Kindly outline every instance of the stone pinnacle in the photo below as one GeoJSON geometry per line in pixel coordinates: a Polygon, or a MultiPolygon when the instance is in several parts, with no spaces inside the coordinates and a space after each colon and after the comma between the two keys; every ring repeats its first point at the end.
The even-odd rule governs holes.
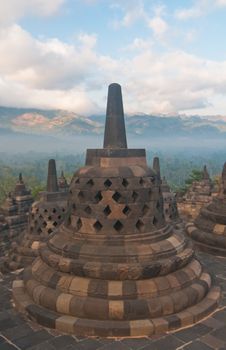
{"type": "Polygon", "coordinates": [[[54,159],[50,159],[49,161],[48,168],[47,185],[47,191],[50,192],[58,192],[59,190],[57,181],[56,164],[54,159]]]}
{"type": "Polygon", "coordinates": [[[21,172],[19,175],[19,182],[22,183],[23,183],[23,179],[22,174],[21,172]]]}
{"type": "Polygon", "coordinates": [[[203,178],[204,180],[208,180],[209,178],[209,174],[207,170],[207,166],[205,164],[203,171],[203,178]]]}
{"type": "Polygon", "coordinates": [[[126,135],[124,115],[122,96],[121,87],[119,84],[114,83],[109,86],[108,91],[107,109],[106,116],[105,130],[104,141],[104,148],[117,149],[123,148],[123,149],[127,148],[127,144],[126,135]]]}
{"type": "Polygon", "coordinates": [[[158,157],[154,157],[153,162],[153,169],[156,173],[159,181],[161,179],[160,164],[159,159],[158,157]]]}

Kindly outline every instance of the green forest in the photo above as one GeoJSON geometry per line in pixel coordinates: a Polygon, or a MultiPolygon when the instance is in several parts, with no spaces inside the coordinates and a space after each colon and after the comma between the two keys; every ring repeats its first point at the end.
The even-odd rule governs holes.
{"type": "MultiPolygon", "coordinates": [[[[59,177],[62,169],[69,183],[74,172],[85,163],[85,154],[77,154],[73,155],[56,153],[52,154],[29,152],[27,153],[11,155],[0,152],[0,203],[3,202],[8,192],[12,191],[18,178],[20,171],[23,175],[24,181],[31,190],[34,197],[41,191],[45,189],[47,172],[48,160],[52,158],[56,159],[58,175],[59,177]]],[[[224,152],[219,152],[215,154],[192,154],[186,153],[186,157],[183,153],[168,153],[164,152],[148,151],[147,158],[149,166],[152,166],[152,161],[154,156],[159,156],[161,168],[161,175],[166,177],[173,191],[184,191],[188,188],[192,181],[199,178],[204,165],[206,164],[209,172],[213,179],[221,173],[224,162],[226,158],[224,152]]]]}

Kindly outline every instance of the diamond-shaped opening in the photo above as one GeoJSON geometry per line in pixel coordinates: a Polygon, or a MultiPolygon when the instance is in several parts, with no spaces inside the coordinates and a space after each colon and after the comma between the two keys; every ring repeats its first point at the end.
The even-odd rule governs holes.
{"type": "Polygon", "coordinates": [[[76,209],[76,205],[77,204],[73,203],[72,207],[75,211],[76,209]]]}
{"type": "Polygon", "coordinates": [[[36,210],[36,213],[40,212],[39,211],[38,207],[36,210]]]}
{"type": "Polygon", "coordinates": [[[150,178],[152,184],[156,183],[155,182],[155,178],[156,177],[152,176],[150,178]]]}
{"type": "Polygon", "coordinates": [[[52,211],[53,213],[57,213],[55,212],[57,211],[54,207],[52,211]]]}
{"type": "Polygon", "coordinates": [[[79,178],[76,178],[75,182],[77,185],[80,181],[79,178]]]}
{"type": "Polygon", "coordinates": [[[62,217],[61,216],[60,214],[58,217],[58,218],[60,221],[62,217]]]}
{"type": "Polygon", "coordinates": [[[109,204],[106,208],[105,206],[104,212],[106,216],[110,215],[112,211],[111,210],[109,204]]]}
{"type": "Polygon", "coordinates": [[[143,232],[144,227],[145,227],[144,223],[140,220],[138,220],[136,224],[137,229],[141,232],[143,232]]]}
{"type": "Polygon", "coordinates": [[[119,192],[115,192],[113,196],[111,197],[115,200],[113,201],[119,202],[120,198],[121,198],[121,194],[119,192]]]}
{"type": "Polygon", "coordinates": [[[125,206],[123,210],[123,213],[127,216],[130,214],[131,210],[129,206],[125,206]]]}
{"type": "Polygon", "coordinates": [[[134,202],[136,202],[136,201],[138,197],[138,193],[134,191],[133,190],[132,197],[134,202]]]}
{"type": "Polygon", "coordinates": [[[46,209],[45,208],[44,213],[47,213],[49,211],[46,209]]]}
{"type": "Polygon", "coordinates": [[[88,186],[92,187],[94,184],[94,182],[91,178],[87,183],[88,186]]]}
{"type": "Polygon", "coordinates": [[[140,178],[139,184],[142,186],[143,186],[145,182],[143,178],[140,178]]]}
{"type": "Polygon", "coordinates": [[[159,210],[161,206],[159,201],[157,201],[156,208],[159,210]]]}
{"type": "Polygon", "coordinates": [[[76,227],[78,231],[80,230],[82,226],[82,222],[80,218],[77,220],[77,222],[76,226],[78,227],[76,227]]]}
{"type": "Polygon", "coordinates": [[[115,230],[119,232],[123,229],[123,225],[119,220],[117,221],[116,222],[114,225],[115,230]]]}
{"type": "Polygon", "coordinates": [[[104,183],[104,186],[107,188],[109,188],[112,184],[111,180],[107,179],[104,183]]]}
{"type": "Polygon", "coordinates": [[[127,180],[128,179],[123,178],[122,184],[125,188],[126,187],[130,184],[129,183],[127,180]]]}
{"type": "Polygon", "coordinates": [[[78,196],[79,200],[83,200],[84,198],[84,192],[83,191],[79,191],[78,196]]]}
{"type": "Polygon", "coordinates": [[[101,223],[97,220],[94,224],[93,227],[95,228],[96,232],[99,232],[102,228],[103,227],[101,223]]]}
{"type": "Polygon", "coordinates": [[[41,228],[39,228],[38,231],[39,234],[43,233],[42,232],[41,228]]]}
{"type": "Polygon", "coordinates": [[[49,215],[48,220],[52,220],[52,216],[50,216],[49,215]]]}
{"type": "Polygon", "coordinates": [[[142,214],[145,215],[147,215],[148,211],[149,213],[150,208],[145,204],[142,210],[142,214]]]}
{"type": "Polygon", "coordinates": [[[92,212],[91,208],[89,207],[91,206],[87,206],[84,210],[86,213],[90,215],[92,212]]]}
{"type": "Polygon", "coordinates": [[[45,222],[43,222],[42,226],[45,228],[47,225],[47,223],[45,222]]]}
{"type": "Polygon", "coordinates": [[[153,225],[156,225],[158,222],[157,218],[155,216],[153,219],[153,225]]]}
{"type": "Polygon", "coordinates": [[[101,191],[100,191],[96,194],[95,198],[97,204],[98,203],[103,199],[102,193],[101,195],[101,191]]]}
{"type": "Polygon", "coordinates": [[[65,209],[63,207],[62,212],[65,212],[65,209]]]}
{"type": "Polygon", "coordinates": [[[48,229],[47,233],[48,231],[48,234],[50,234],[54,231],[51,229],[52,228],[48,229]]]}
{"type": "Polygon", "coordinates": [[[53,224],[55,227],[59,224],[55,221],[53,224]]]}
{"type": "Polygon", "coordinates": [[[41,215],[39,215],[39,219],[43,219],[43,216],[41,215]]]}

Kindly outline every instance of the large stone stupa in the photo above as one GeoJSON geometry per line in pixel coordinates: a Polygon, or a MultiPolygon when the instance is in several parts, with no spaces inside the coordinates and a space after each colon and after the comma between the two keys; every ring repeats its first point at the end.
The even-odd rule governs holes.
{"type": "Polygon", "coordinates": [[[182,232],[174,230],[173,226],[165,223],[160,183],[155,172],[147,167],[145,149],[128,149],[127,144],[120,84],[111,84],[109,88],[104,143],[104,148],[87,150],[86,165],[75,173],[70,186],[69,203],[69,212],[67,218],[57,231],[40,250],[40,257],[35,260],[32,266],[25,270],[23,280],[16,280],[13,284],[13,296],[16,308],[40,324],[65,332],[83,336],[126,337],[149,336],[193,324],[209,314],[217,307],[220,295],[219,287],[212,286],[212,279],[195,257],[190,241],[182,232]]]}
{"type": "Polygon", "coordinates": [[[225,162],[222,173],[222,177],[221,192],[215,197],[213,197],[212,202],[201,209],[200,213],[194,222],[195,223],[188,223],[186,227],[187,232],[194,241],[196,246],[200,249],[207,252],[219,255],[226,256],[226,164],[225,162]]]}
{"type": "Polygon", "coordinates": [[[28,227],[17,240],[12,243],[12,247],[9,253],[8,258],[6,261],[6,267],[12,270],[24,267],[30,265],[38,254],[38,249],[41,244],[46,241],[51,234],[56,231],[59,226],[63,221],[66,215],[67,201],[69,190],[65,188],[64,191],[60,191],[57,180],[57,176],[55,159],[49,160],[48,169],[47,184],[46,191],[39,193],[38,200],[33,203],[29,216],[29,220],[28,227]]]}

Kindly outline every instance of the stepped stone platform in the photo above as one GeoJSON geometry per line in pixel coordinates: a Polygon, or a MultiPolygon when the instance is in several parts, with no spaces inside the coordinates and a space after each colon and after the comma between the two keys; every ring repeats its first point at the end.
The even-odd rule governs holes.
{"type": "Polygon", "coordinates": [[[33,203],[29,216],[29,221],[27,230],[24,231],[17,240],[13,242],[10,250],[4,265],[6,270],[8,269],[13,270],[30,265],[37,256],[39,247],[48,239],[50,235],[56,231],[65,218],[67,206],[68,190],[67,184],[64,180],[64,187],[62,184],[62,176],[61,179],[61,192],[57,182],[57,177],[55,160],[51,159],[48,166],[47,187],[46,191],[40,193],[37,201],[33,203]],[[63,186],[65,190],[62,190],[63,186]]]}
{"type": "Polygon", "coordinates": [[[221,191],[218,196],[214,197],[211,203],[206,206],[202,208],[199,215],[194,222],[188,223],[186,226],[186,230],[188,234],[194,241],[196,246],[200,249],[214,254],[226,256],[226,162],[223,167],[222,176],[222,182],[221,191]]]}
{"type": "Polygon", "coordinates": [[[16,184],[14,191],[9,193],[4,203],[0,209],[0,257],[5,255],[11,245],[12,241],[18,237],[23,230],[27,227],[28,223],[28,213],[33,202],[33,198],[31,194],[30,190],[27,189],[23,180],[22,174],[20,174],[18,181],[16,184]]]}
{"type": "Polygon", "coordinates": [[[98,337],[92,338],[80,337],[73,335],[67,335],[61,332],[37,325],[36,323],[20,314],[14,308],[11,291],[13,280],[21,278],[21,272],[17,271],[9,274],[0,279],[0,349],[3,350],[90,350],[161,350],[165,349],[170,350],[221,350],[226,349],[226,273],[225,267],[226,259],[203,253],[198,253],[198,259],[202,261],[210,271],[222,289],[222,297],[218,308],[212,314],[195,325],[178,330],[151,336],[152,337],[126,338],[104,338],[98,337]]]}
{"type": "Polygon", "coordinates": [[[121,88],[118,84],[111,84],[109,88],[104,143],[104,149],[87,150],[86,165],[75,173],[70,186],[68,205],[69,209],[65,221],[43,246],[39,250],[40,255],[31,266],[24,271],[23,278],[13,283],[13,299],[17,310],[43,326],[77,336],[94,337],[137,337],[157,335],[196,323],[211,314],[218,306],[220,298],[220,288],[215,286],[210,275],[195,256],[191,243],[182,230],[175,230],[173,225],[165,223],[163,201],[159,179],[154,170],[147,167],[145,149],[127,149],[121,88]]]}
{"type": "Polygon", "coordinates": [[[206,166],[204,166],[203,171],[203,176],[201,181],[194,181],[181,201],[178,202],[178,208],[180,216],[186,220],[193,220],[197,217],[199,213],[201,208],[205,205],[211,202],[212,198],[213,185],[208,172],[206,166]]]}

